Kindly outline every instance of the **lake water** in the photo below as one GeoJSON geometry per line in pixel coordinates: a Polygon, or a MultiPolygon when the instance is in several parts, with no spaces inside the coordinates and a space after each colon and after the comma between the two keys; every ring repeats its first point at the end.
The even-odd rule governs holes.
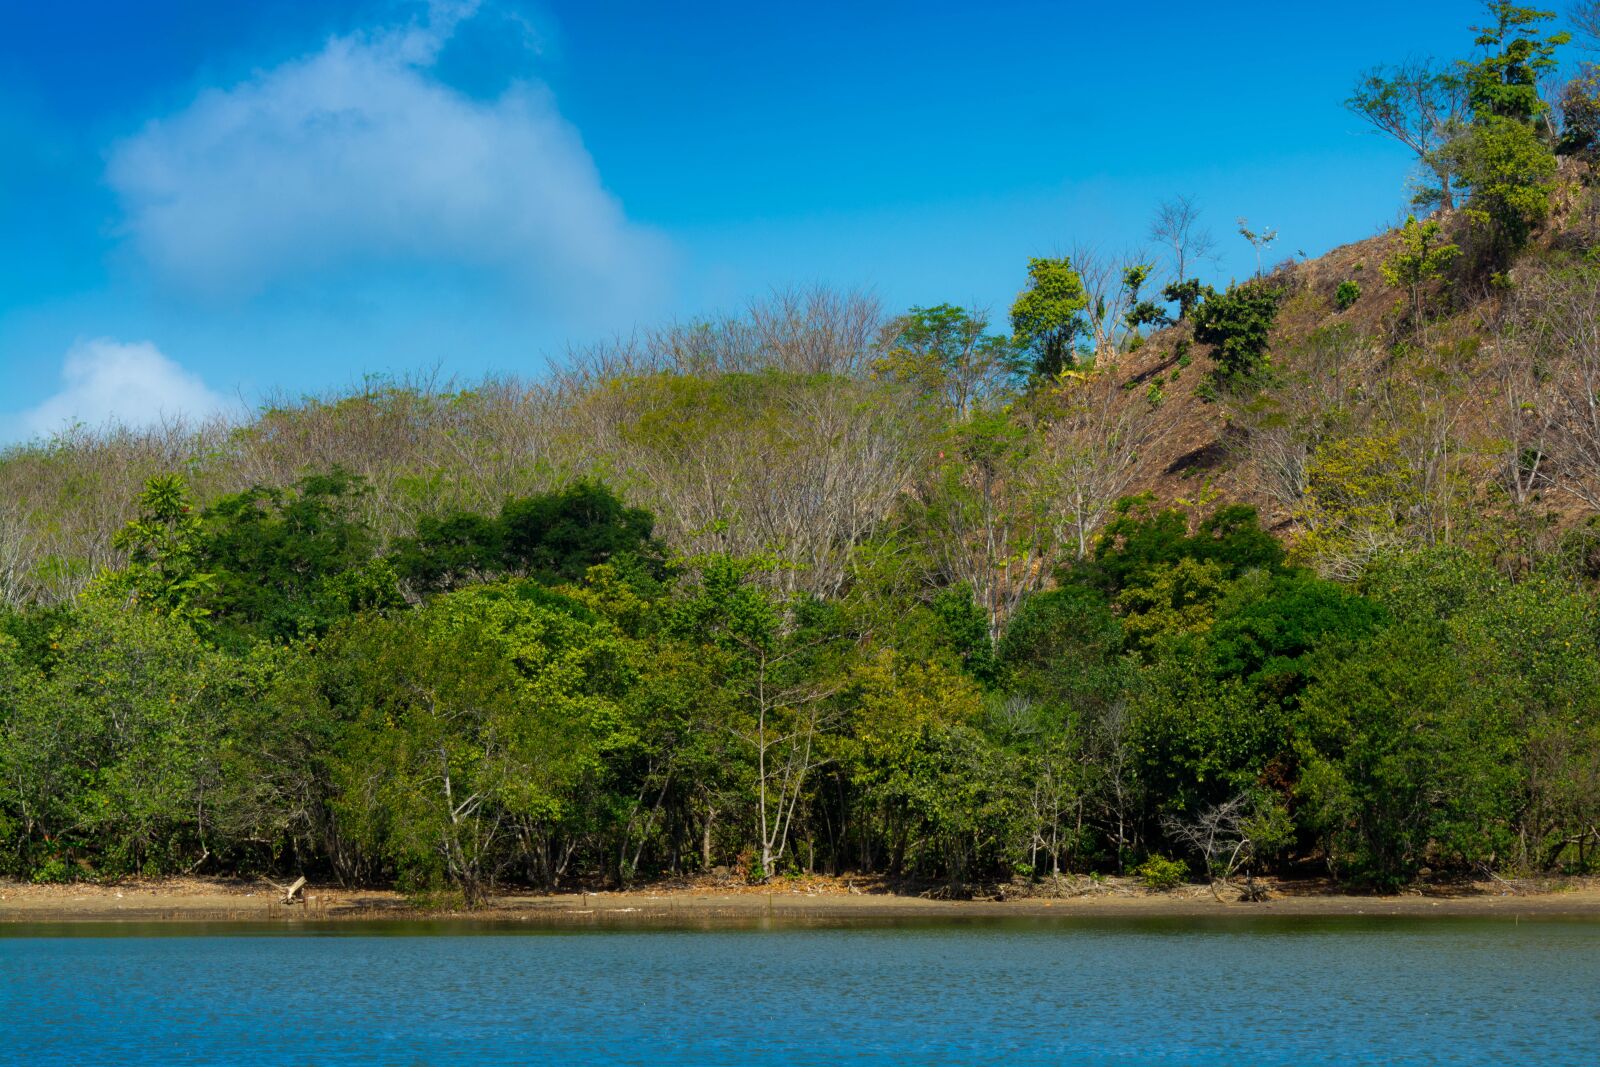
{"type": "Polygon", "coordinates": [[[1593,1064],[1600,1060],[1600,923],[1571,921],[1249,919],[1240,921],[1043,922],[728,930],[539,931],[445,924],[323,928],[0,926],[0,1062],[8,1064],[810,1064],[1593,1064]]]}

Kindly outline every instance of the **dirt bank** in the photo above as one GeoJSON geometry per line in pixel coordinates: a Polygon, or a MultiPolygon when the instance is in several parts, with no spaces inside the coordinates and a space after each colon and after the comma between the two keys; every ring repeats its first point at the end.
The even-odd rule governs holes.
{"type": "Polygon", "coordinates": [[[1495,881],[1427,887],[1392,896],[1350,895],[1318,882],[1268,883],[1268,899],[1251,903],[1196,885],[1157,894],[1130,882],[1081,880],[992,891],[986,899],[945,900],[931,893],[896,892],[871,881],[814,878],[756,886],[713,884],[659,886],[622,892],[578,892],[550,895],[498,894],[483,908],[467,913],[447,907],[423,907],[393,891],[308,886],[304,901],[285,906],[281,892],[267,881],[192,879],[46,886],[0,882],[0,922],[123,921],[352,921],[423,918],[467,918],[565,925],[616,925],[664,923],[745,925],[773,920],[801,923],[849,923],[891,919],[1232,917],[1237,916],[1500,916],[1600,918],[1600,879],[1517,883],[1495,881]]]}

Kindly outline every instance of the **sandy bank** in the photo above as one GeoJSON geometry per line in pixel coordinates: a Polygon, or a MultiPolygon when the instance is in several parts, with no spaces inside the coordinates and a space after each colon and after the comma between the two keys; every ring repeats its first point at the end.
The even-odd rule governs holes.
{"type": "Polygon", "coordinates": [[[233,880],[173,879],[102,885],[45,886],[0,882],[0,922],[233,921],[303,922],[465,917],[556,925],[631,925],[635,924],[748,925],[770,921],[823,924],[918,919],[1244,917],[1249,916],[1409,916],[1600,917],[1600,880],[1586,879],[1559,884],[1487,882],[1436,887],[1392,896],[1363,896],[1334,892],[1322,883],[1274,883],[1267,900],[1247,904],[1196,885],[1156,894],[1128,883],[1070,883],[1052,891],[1059,895],[952,901],[883,891],[876,885],[821,878],[756,887],[702,886],[656,887],[623,892],[578,892],[543,896],[509,893],[496,896],[488,906],[471,913],[422,909],[394,891],[309,886],[304,902],[286,906],[270,883],[233,880]]]}

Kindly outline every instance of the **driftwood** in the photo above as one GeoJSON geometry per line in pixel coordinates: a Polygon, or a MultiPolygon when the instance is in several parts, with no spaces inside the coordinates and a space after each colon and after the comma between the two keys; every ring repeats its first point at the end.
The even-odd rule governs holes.
{"type": "Polygon", "coordinates": [[[299,876],[292,884],[285,886],[272,881],[268,879],[269,884],[282,893],[281,904],[288,905],[295,903],[298,897],[301,904],[305,903],[305,898],[302,892],[308,880],[303,876],[299,876]]]}

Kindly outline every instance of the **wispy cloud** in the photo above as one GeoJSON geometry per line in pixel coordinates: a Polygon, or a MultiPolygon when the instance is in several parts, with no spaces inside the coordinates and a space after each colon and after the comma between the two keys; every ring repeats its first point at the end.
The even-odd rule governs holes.
{"type": "Polygon", "coordinates": [[[195,421],[230,410],[236,406],[210,389],[201,379],[165,355],[151,342],[126,343],[104,338],[78,342],[66,355],[62,369],[62,388],[34,408],[4,420],[19,438],[48,435],[79,423],[95,427],[114,425],[141,427],[174,420],[195,421]]]}
{"type": "Polygon", "coordinates": [[[633,305],[659,284],[665,261],[665,241],[627,219],[618,200],[607,191],[577,131],[562,117],[549,90],[534,81],[517,82],[493,100],[475,100],[440,82],[431,68],[461,21],[475,17],[476,3],[435,3],[425,23],[328,40],[321,49],[229,87],[206,90],[178,113],[151,122],[110,151],[107,180],[122,202],[125,236],[161,278],[193,293],[239,298],[279,285],[314,285],[330,272],[412,266],[482,268],[508,281],[519,296],[546,304],[633,305]]]}

